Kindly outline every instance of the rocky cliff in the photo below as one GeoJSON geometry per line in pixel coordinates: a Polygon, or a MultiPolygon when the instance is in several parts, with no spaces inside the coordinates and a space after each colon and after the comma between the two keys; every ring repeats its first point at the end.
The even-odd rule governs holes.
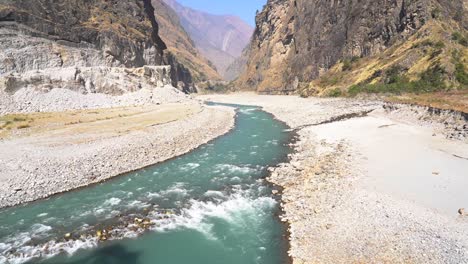
{"type": "MultiPolygon", "coordinates": [[[[403,71],[408,72],[414,65],[435,62],[428,60],[427,55],[424,51],[401,53],[398,60],[392,61],[386,52],[407,42],[411,37],[419,39],[431,35],[434,28],[445,27],[449,33],[440,36],[444,42],[452,41],[451,33],[457,31],[466,34],[467,20],[467,2],[462,0],[366,0],[356,1],[326,0],[269,0],[263,11],[257,14],[255,32],[248,52],[248,64],[236,84],[245,89],[256,89],[262,92],[273,93],[286,93],[306,90],[308,94],[321,89],[320,84],[311,82],[322,77],[335,66],[340,71],[353,69],[352,64],[366,58],[375,58],[375,61],[382,62],[387,59],[380,68],[371,69],[367,68],[366,74],[371,76],[380,70],[383,74],[392,66],[402,64],[403,71]]],[[[339,86],[344,78],[333,80],[326,79],[335,86],[346,90],[346,85],[358,84],[364,76],[360,79],[354,79],[339,86]]],[[[466,57],[466,48],[458,44],[452,48],[461,50],[461,58],[466,57]]],[[[349,78],[355,77],[352,70],[373,66],[363,63],[350,71],[349,78]]],[[[419,66],[419,72],[428,68],[419,66]]]]}
{"type": "Polygon", "coordinates": [[[215,65],[217,70],[222,77],[229,77],[232,75],[226,74],[227,68],[234,60],[240,56],[243,50],[249,43],[253,30],[248,24],[238,17],[227,15],[215,15],[192,9],[179,4],[176,0],[164,0],[178,15],[184,28],[193,40],[199,51],[215,65]]]}
{"type": "MultiPolygon", "coordinates": [[[[0,76],[37,70],[64,68],[115,67],[134,68],[172,63],[171,80],[174,85],[183,84],[180,88],[186,90],[192,85],[190,75],[185,68],[169,55],[165,54],[166,45],[159,35],[159,26],[156,20],[154,8],[150,0],[132,0],[128,1],[106,0],[89,1],[85,0],[60,0],[56,1],[46,0],[0,0],[0,76]]],[[[128,89],[119,89],[116,93],[128,89]]],[[[103,89],[110,93],[115,92],[103,89]]]]}
{"type": "Polygon", "coordinates": [[[166,4],[163,0],[152,0],[152,3],[155,9],[156,19],[159,25],[159,34],[166,44],[168,49],[174,56],[179,61],[190,71],[191,75],[196,83],[211,80],[220,80],[221,78],[217,72],[215,66],[209,61],[199,52],[194,43],[183,27],[178,16],[173,9],[166,4]]]}

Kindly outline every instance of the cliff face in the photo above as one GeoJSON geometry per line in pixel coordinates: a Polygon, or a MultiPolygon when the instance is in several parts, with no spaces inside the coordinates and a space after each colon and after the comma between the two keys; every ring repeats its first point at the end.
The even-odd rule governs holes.
{"type": "Polygon", "coordinates": [[[179,61],[189,70],[195,82],[198,82],[210,80],[220,80],[221,78],[216,69],[197,49],[193,41],[181,25],[179,17],[172,8],[165,4],[163,0],[152,0],[152,3],[155,9],[156,19],[159,25],[159,34],[166,44],[168,49],[174,56],[179,61]]]}
{"type": "MultiPolygon", "coordinates": [[[[158,25],[155,20],[152,6],[146,1],[89,1],[83,0],[75,1],[63,0],[59,1],[39,0],[18,1],[14,0],[3,0],[0,6],[0,21],[9,21],[8,25],[3,22],[2,27],[16,29],[22,33],[38,38],[42,38],[53,41],[57,44],[67,47],[78,47],[89,48],[101,51],[100,57],[96,54],[96,60],[100,60],[109,66],[140,67],[144,65],[161,65],[163,52],[166,47],[158,34],[158,25]]],[[[37,61],[37,56],[21,56],[18,60],[24,58],[24,62],[12,63],[10,68],[3,69],[3,71],[12,70],[28,70],[28,67],[33,67],[34,63],[28,63],[28,59],[37,61]]],[[[48,52],[44,49],[50,59],[59,63],[66,63],[61,60],[59,55],[52,50],[48,52]]],[[[95,62],[86,62],[91,64],[95,62]]]]}
{"type": "Polygon", "coordinates": [[[225,16],[209,14],[183,6],[174,0],[164,0],[178,15],[184,28],[193,40],[196,46],[201,53],[215,65],[219,74],[224,77],[230,77],[226,73],[228,67],[234,60],[240,56],[243,50],[249,42],[253,31],[252,27],[238,17],[226,15],[225,16]]]}
{"type": "Polygon", "coordinates": [[[238,87],[274,93],[284,93],[297,91],[301,84],[308,83],[316,79],[342,60],[349,58],[363,58],[381,54],[394,45],[404,41],[417,32],[426,24],[437,16],[466,26],[466,4],[461,0],[452,1],[446,0],[435,1],[431,0],[359,0],[348,1],[334,0],[269,0],[263,11],[257,14],[255,32],[248,51],[249,57],[247,65],[237,82],[238,87]]]}
{"type": "MultiPolygon", "coordinates": [[[[150,0],[131,0],[127,1],[109,0],[99,0],[95,1],[83,0],[60,0],[56,1],[46,0],[1,0],[0,5],[0,76],[10,73],[17,73],[54,68],[81,67],[116,67],[133,68],[166,64],[171,61],[176,70],[184,67],[163,53],[167,46],[159,36],[159,26],[156,20],[154,8],[150,0]]],[[[178,75],[181,71],[175,71],[172,77],[172,84],[185,83],[181,89],[186,89],[192,85],[190,76],[185,73],[178,75]]]]}

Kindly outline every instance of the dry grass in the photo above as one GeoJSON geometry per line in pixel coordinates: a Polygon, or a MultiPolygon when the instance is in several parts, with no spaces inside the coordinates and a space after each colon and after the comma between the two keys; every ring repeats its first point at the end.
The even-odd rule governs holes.
{"type": "Polygon", "coordinates": [[[23,137],[46,137],[55,138],[58,140],[80,135],[80,141],[91,141],[95,138],[104,137],[112,137],[135,131],[140,131],[146,128],[174,121],[185,118],[201,111],[201,106],[193,104],[188,105],[176,104],[169,104],[161,106],[148,106],[128,107],[88,110],[82,110],[51,113],[40,113],[8,115],[0,117],[0,138],[7,139],[23,137]]]}
{"type": "Polygon", "coordinates": [[[461,30],[456,24],[449,21],[445,22],[433,20],[424,25],[420,30],[405,41],[397,44],[380,54],[373,56],[360,59],[353,63],[351,69],[343,72],[343,62],[338,63],[327,72],[317,79],[313,81],[302,90],[301,94],[306,96],[315,95],[326,95],[331,91],[335,89],[340,89],[345,93],[351,86],[367,82],[373,84],[377,83],[382,79],[374,74],[378,72],[383,72],[397,65],[401,65],[408,70],[403,74],[411,81],[419,80],[421,74],[427,70],[430,65],[439,64],[447,71],[448,77],[446,81],[448,87],[457,87],[461,85],[453,78],[455,66],[452,57],[452,52],[457,49],[461,52],[460,61],[465,64],[468,60],[468,49],[452,39],[451,33],[461,30]],[[444,46],[439,46],[441,42],[444,46]]]}
{"type": "Polygon", "coordinates": [[[468,113],[468,90],[462,90],[460,91],[442,92],[426,94],[409,94],[397,96],[393,96],[385,98],[384,100],[391,102],[399,103],[414,104],[433,107],[441,109],[454,110],[466,113],[468,113]]]}

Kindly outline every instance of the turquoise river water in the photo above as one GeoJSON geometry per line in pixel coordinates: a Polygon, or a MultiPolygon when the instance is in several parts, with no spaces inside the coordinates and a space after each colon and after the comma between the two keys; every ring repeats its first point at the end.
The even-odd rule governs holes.
{"type": "Polygon", "coordinates": [[[188,154],[157,165],[124,175],[103,183],[22,206],[0,210],[0,263],[95,264],[187,264],[248,264],[252,263],[271,264],[287,262],[287,242],[285,236],[286,231],[277,216],[280,212],[277,200],[271,194],[271,188],[264,179],[267,174],[267,168],[282,162],[292,150],[286,146],[291,137],[287,127],[259,108],[248,106],[232,106],[238,108],[235,127],[231,132],[188,154]],[[134,218],[150,219],[155,224],[144,232],[136,227],[134,218]],[[109,228],[109,240],[101,244],[96,237],[96,231],[109,228]],[[68,240],[64,238],[68,232],[73,239],[68,240]]]}

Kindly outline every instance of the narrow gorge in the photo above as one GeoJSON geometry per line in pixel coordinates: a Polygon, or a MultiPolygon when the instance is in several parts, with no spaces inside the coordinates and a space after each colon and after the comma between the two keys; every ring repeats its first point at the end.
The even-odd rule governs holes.
{"type": "Polygon", "coordinates": [[[211,1],[189,0],[0,0],[0,264],[140,264],[153,263],[176,264],[194,263],[213,264],[408,263],[468,263],[468,63],[468,5],[465,0],[265,0],[211,1]]]}

